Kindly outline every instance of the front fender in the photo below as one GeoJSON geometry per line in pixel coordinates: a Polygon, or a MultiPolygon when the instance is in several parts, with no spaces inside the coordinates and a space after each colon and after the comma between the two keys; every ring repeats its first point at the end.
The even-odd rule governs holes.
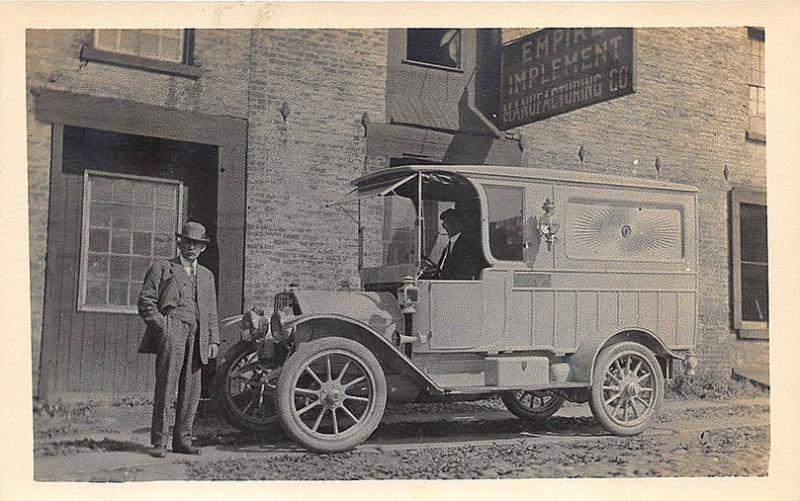
{"type": "Polygon", "coordinates": [[[407,356],[379,332],[366,323],[344,315],[334,314],[305,314],[294,318],[284,325],[285,341],[293,341],[297,344],[324,337],[337,336],[351,339],[363,345],[373,353],[386,371],[388,369],[395,373],[408,375],[427,393],[433,395],[445,393],[432,379],[409,360],[407,356]]]}
{"type": "Polygon", "coordinates": [[[569,381],[574,382],[587,383],[591,386],[595,364],[600,351],[607,346],[623,341],[632,341],[640,343],[652,351],[658,356],[682,360],[684,357],[670,350],[662,340],[654,333],[642,328],[630,328],[604,337],[588,340],[581,345],[576,352],[566,357],[565,361],[570,365],[569,381]]]}
{"type": "Polygon", "coordinates": [[[287,341],[293,339],[300,342],[304,342],[326,336],[316,336],[312,335],[309,339],[301,338],[297,339],[297,330],[304,330],[299,327],[306,325],[312,326],[317,323],[327,320],[331,320],[345,323],[369,333],[375,338],[385,342],[390,346],[394,348],[394,346],[374,328],[362,321],[345,315],[330,313],[314,313],[299,315],[293,318],[284,325],[284,328],[287,333],[287,341]]]}
{"type": "Polygon", "coordinates": [[[388,338],[396,331],[402,331],[403,325],[403,317],[396,300],[393,294],[388,292],[342,291],[295,291],[295,297],[299,305],[301,317],[317,315],[323,315],[333,317],[337,316],[354,320],[367,325],[373,330],[388,338]]]}

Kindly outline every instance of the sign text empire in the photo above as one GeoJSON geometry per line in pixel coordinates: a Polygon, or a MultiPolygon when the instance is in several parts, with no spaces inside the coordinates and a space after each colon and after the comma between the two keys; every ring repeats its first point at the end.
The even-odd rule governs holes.
{"type": "Polygon", "coordinates": [[[505,130],[624,95],[633,92],[633,29],[588,28],[568,29],[555,28],[537,31],[506,46],[503,50],[500,128],[505,130]]]}

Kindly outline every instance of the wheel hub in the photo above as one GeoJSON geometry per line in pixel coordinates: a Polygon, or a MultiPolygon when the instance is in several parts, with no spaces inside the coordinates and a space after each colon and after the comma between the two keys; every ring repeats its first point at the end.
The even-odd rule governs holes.
{"type": "Polygon", "coordinates": [[[323,385],[320,391],[320,399],[324,407],[328,409],[334,409],[340,407],[344,399],[344,389],[339,383],[331,382],[323,385]]]}
{"type": "Polygon", "coordinates": [[[628,424],[641,420],[643,415],[649,411],[652,396],[651,391],[647,384],[642,385],[642,381],[649,378],[649,369],[645,368],[642,374],[643,364],[641,360],[626,358],[619,358],[612,366],[609,378],[606,382],[610,393],[605,394],[604,399],[608,399],[604,403],[613,419],[628,424]],[[618,370],[614,371],[615,366],[618,370]]]}
{"type": "Polygon", "coordinates": [[[628,382],[623,385],[622,392],[624,398],[628,399],[632,399],[639,395],[640,389],[639,384],[634,382],[628,382]]]}

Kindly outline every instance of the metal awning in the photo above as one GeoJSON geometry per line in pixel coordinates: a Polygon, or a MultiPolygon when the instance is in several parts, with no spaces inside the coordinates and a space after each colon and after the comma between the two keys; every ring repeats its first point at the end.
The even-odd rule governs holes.
{"type": "Polygon", "coordinates": [[[363,187],[356,187],[339,199],[333,202],[326,204],[327,207],[335,207],[372,197],[379,196],[385,196],[394,191],[405,183],[417,177],[417,173],[413,173],[398,180],[391,179],[385,182],[370,185],[363,187]]]}

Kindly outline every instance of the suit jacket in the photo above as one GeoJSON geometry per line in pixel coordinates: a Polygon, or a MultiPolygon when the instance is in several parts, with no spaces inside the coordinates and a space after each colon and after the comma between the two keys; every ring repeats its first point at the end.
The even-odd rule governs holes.
{"type": "Polygon", "coordinates": [[[462,233],[452,246],[449,254],[442,265],[441,274],[441,279],[466,280],[471,280],[479,278],[480,271],[489,265],[483,256],[479,234],[462,233]]]}
{"type": "MultiPolygon", "coordinates": [[[[180,261],[180,256],[172,259],[154,263],[146,274],[138,300],[138,310],[146,325],[146,329],[138,350],[141,353],[157,353],[158,342],[165,326],[165,317],[170,309],[178,305],[182,294],[192,293],[188,285],[189,279],[180,261]]],[[[198,263],[196,268],[197,284],[197,300],[199,315],[199,335],[200,357],[203,364],[208,363],[208,349],[202,349],[210,344],[220,344],[219,333],[218,316],[214,277],[211,271],[198,263]]]]}

